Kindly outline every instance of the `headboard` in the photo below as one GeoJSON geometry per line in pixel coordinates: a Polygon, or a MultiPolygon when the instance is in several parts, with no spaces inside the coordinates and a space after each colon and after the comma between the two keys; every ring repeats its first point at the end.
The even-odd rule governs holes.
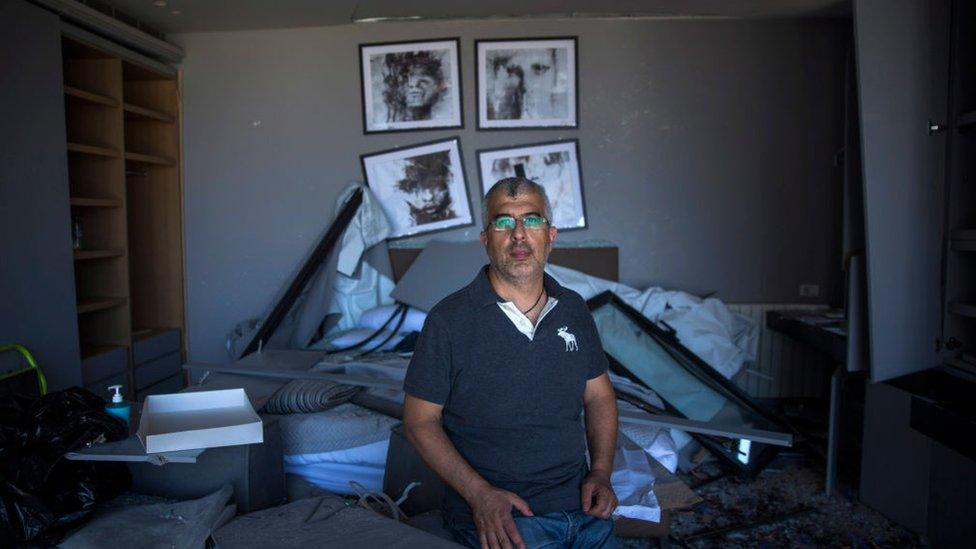
{"type": "MultiPolygon", "coordinates": [[[[613,244],[601,242],[592,244],[586,243],[554,246],[549,258],[550,263],[573,269],[589,275],[613,281],[619,281],[618,248],[613,244]]],[[[403,274],[407,271],[423,249],[422,247],[390,247],[389,254],[395,282],[399,281],[403,274]]],[[[485,260],[487,264],[487,255],[485,260]]]]}

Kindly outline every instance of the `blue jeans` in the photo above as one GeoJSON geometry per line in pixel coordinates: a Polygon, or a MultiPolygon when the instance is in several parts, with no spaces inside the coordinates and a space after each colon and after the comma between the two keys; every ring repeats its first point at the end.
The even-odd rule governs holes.
{"type": "MultiPolygon", "coordinates": [[[[571,549],[616,549],[619,545],[613,533],[613,522],[609,519],[601,519],[584,514],[580,511],[550,513],[545,515],[529,517],[520,516],[514,518],[516,526],[528,549],[544,548],[549,549],[564,548],[571,549]]],[[[451,529],[456,541],[471,548],[481,548],[477,527],[473,524],[455,524],[451,529]]]]}

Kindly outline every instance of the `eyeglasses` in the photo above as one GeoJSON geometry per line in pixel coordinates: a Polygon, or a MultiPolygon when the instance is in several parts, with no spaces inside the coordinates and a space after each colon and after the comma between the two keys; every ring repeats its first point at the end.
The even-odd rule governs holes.
{"type": "MultiPolygon", "coordinates": [[[[513,231],[517,226],[519,219],[509,215],[501,215],[494,218],[490,223],[493,230],[498,231],[513,231]]],[[[528,215],[521,218],[521,222],[525,230],[537,230],[545,228],[549,222],[546,218],[538,215],[528,215]]]]}

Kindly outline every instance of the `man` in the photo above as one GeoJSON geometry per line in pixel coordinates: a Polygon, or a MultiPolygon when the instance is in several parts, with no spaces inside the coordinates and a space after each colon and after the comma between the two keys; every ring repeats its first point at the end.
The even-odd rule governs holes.
{"type": "Polygon", "coordinates": [[[542,272],[557,232],[548,222],[552,212],[542,186],[518,177],[499,180],[486,195],[482,211],[486,226],[480,235],[490,261],[468,286],[441,301],[429,313],[405,379],[404,421],[407,435],[427,463],[450,485],[445,498],[445,519],[459,543],[486,548],[553,546],[615,547],[610,516],[617,503],[610,481],[617,426],[615,397],[606,370],[607,364],[593,320],[581,297],[542,272]],[[585,409],[585,432],[579,416],[585,409]],[[588,442],[590,465],[585,462],[588,442]]]}

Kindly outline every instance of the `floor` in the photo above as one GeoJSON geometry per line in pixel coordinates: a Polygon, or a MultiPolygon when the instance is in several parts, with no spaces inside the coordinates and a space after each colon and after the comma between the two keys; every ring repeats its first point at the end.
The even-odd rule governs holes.
{"type": "MultiPolygon", "coordinates": [[[[856,494],[843,488],[831,498],[824,495],[822,470],[805,458],[794,454],[778,458],[754,479],[744,480],[731,476],[721,476],[721,469],[713,463],[703,465],[684,478],[689,486],[700,485],[695,491],[703,498],[702,502],[690,509],[672,514],[672,536],[668,543],[676,547],[852,547],[928,547],[924,540],[856,501],[856,494]]],[[[629,549],[659,546],[657,541],[625,539],[622,545],[629,549]]]]}

